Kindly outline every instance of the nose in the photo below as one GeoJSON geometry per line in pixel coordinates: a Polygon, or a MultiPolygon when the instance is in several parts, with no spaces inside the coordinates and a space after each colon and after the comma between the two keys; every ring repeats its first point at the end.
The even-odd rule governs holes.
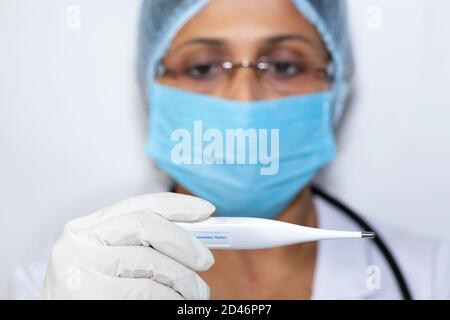
{"type": "Polygon", "coordinates": [[[216,94],[220,97],[233,100],[244,101],[249,101],[267,99],[268,92],[262,87],[261,82],[254,70],[250,68],[239,68],[231,75],[228,81],[225,85],[221,86],[220,90],[216,94]]]}

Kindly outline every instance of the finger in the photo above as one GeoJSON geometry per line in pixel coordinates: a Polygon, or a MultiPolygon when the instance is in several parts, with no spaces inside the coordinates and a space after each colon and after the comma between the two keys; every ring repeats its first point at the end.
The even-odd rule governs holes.
{"type": "Polygon", "coordinates": [[[86,270],[84,270],[81,275],[81,285],[86,287],[81,287],[79,293],[77,290],[70,291],[70,299],[82,299],[121,300],[125,299],[132,300],[182,300],[183,298],[180,294],[171,288],[149,279],[116,278],[86,270]]]}
{"type": "Polygon", "coordinates": [[[182,300],[184,299],[179,293],[168,287],[157,282],[147,279],[116,278],[109,278],[103,282],[103,287],[102,292],[104,293],[102,299],[112,299],[116,300],[120,299],[137,300],[182,300]]]}
{"type": "Polygon", "coordinates": [[[107,246],[149,246],[186,266],[191,269],[198,271],[204,271],[210,268],[214,263],[214,258],[210,250],[207,248],[189,232],[168,220],[158,215],[148,212],[139,211],[109,218],[102,222],[90,228],[73,233],[74,241],[78,237],[91,243],[107,246]]]}
{"type": "Polygon", "coordinates": [[[78,261],[86,269],[95,270],[111,277],[124,278],[146,278],[165,286],[169,287],[187,299],[208,299],[210,291],[208,286],[200,276],[190,269],[183,265],[151,248],[141,247],[97,247],[90,250],[88,255],[81,255],[78,261]],[[101,257],[101,259],[92,259],[93,256],[101,257]]]}
{"type": "MultiPolygon", "coordinates": [[[[136,201],[141,202],[151,203],[150,210],[155,213],[160,215],[172,221],[193,221],[202,220],[208,218],[211,214],[215,212],[215,206],[206,200],[193,196],[168,192],[161,193],[157,193],[150,201],[146,195],[136,201]]],[[[140,207],[141,203],[136,204],[140,207]]]]}
{"type": "Polygon", "coordinates": [[[138,211],[148,211],[162,216],[173,221],[195,221],[205,219],[215,212],[215,206],[207,201],[197,197],[187,195],[168,192],[163,192],[144,195],[124,200],[114,205],[100,210],[90,215],[73,220],[67,225],[73,230],[83,229],[97,224],[111,217],[138,211]]]}

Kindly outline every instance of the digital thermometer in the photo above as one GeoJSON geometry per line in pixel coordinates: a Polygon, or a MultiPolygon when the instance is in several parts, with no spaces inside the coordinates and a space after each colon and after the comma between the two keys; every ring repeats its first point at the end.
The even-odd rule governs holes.
{"type": "Polygon", "coordinates": [[[366,238],[371,239],[375,238],[374,232],[337,231],[314,228],[307,227],[269,219],[238,217],[212,217],[205,220],[196,222],[176,222],[176,224],[190,232],[199,240],[209,248],[214,249],[260,249],[277,247],[313,241],[335,239],[349,239],[366,238]]]}

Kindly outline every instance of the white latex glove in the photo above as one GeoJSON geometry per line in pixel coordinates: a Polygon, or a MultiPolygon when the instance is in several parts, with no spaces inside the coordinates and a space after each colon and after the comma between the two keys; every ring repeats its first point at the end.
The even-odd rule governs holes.
{"type": "Polygon", "coordinates": [[[170,221],[193,221],[205,219],[215,211],[215,207],[210,203],[197,197],[165,192],[146,195],[128,199],[84,217],[73,220],[65,226],[63,235],[56,243],[51,254],[43,291],[43,298],[50,299],[209,299],[209,286],[194,272],[208,270],[214,263],[214,258],[211,252],[190,233],[170,221]]]}

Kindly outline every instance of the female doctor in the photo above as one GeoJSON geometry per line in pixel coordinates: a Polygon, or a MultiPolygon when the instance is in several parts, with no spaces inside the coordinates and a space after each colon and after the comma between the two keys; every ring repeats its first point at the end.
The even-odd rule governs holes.
{"type": "Polygon", "coordinates": [[[150,194],[126,200],[70,222],[53,248],[41,295],[49,299],[355,299],[437,299],[450,297],[449,247],[437,240],[415,238],[403,231],[363,220],[338,202],[311,186],[311,180],[335,155],[333,128],[341,117],[351,72],[351,55],[346,22],[345,1],[309,0],[147,0],[142,8],[139,67],[149,106],[149,132],[147,153],[160,169],[173,179],[172,192],[150,194]],[[365,225],[376,230],[381,241],[344,240],[316,242],[262,250],[209,250],[188,232],[176,225],[173,221],[196,221],[212,216],[247,216],[273,219],[311,227],[346,230],[360,230],[365,225]],[[242,144],[227,150],[229,129],[241,129],[258,142],[257,148],[247,150],[242,144]]]}

